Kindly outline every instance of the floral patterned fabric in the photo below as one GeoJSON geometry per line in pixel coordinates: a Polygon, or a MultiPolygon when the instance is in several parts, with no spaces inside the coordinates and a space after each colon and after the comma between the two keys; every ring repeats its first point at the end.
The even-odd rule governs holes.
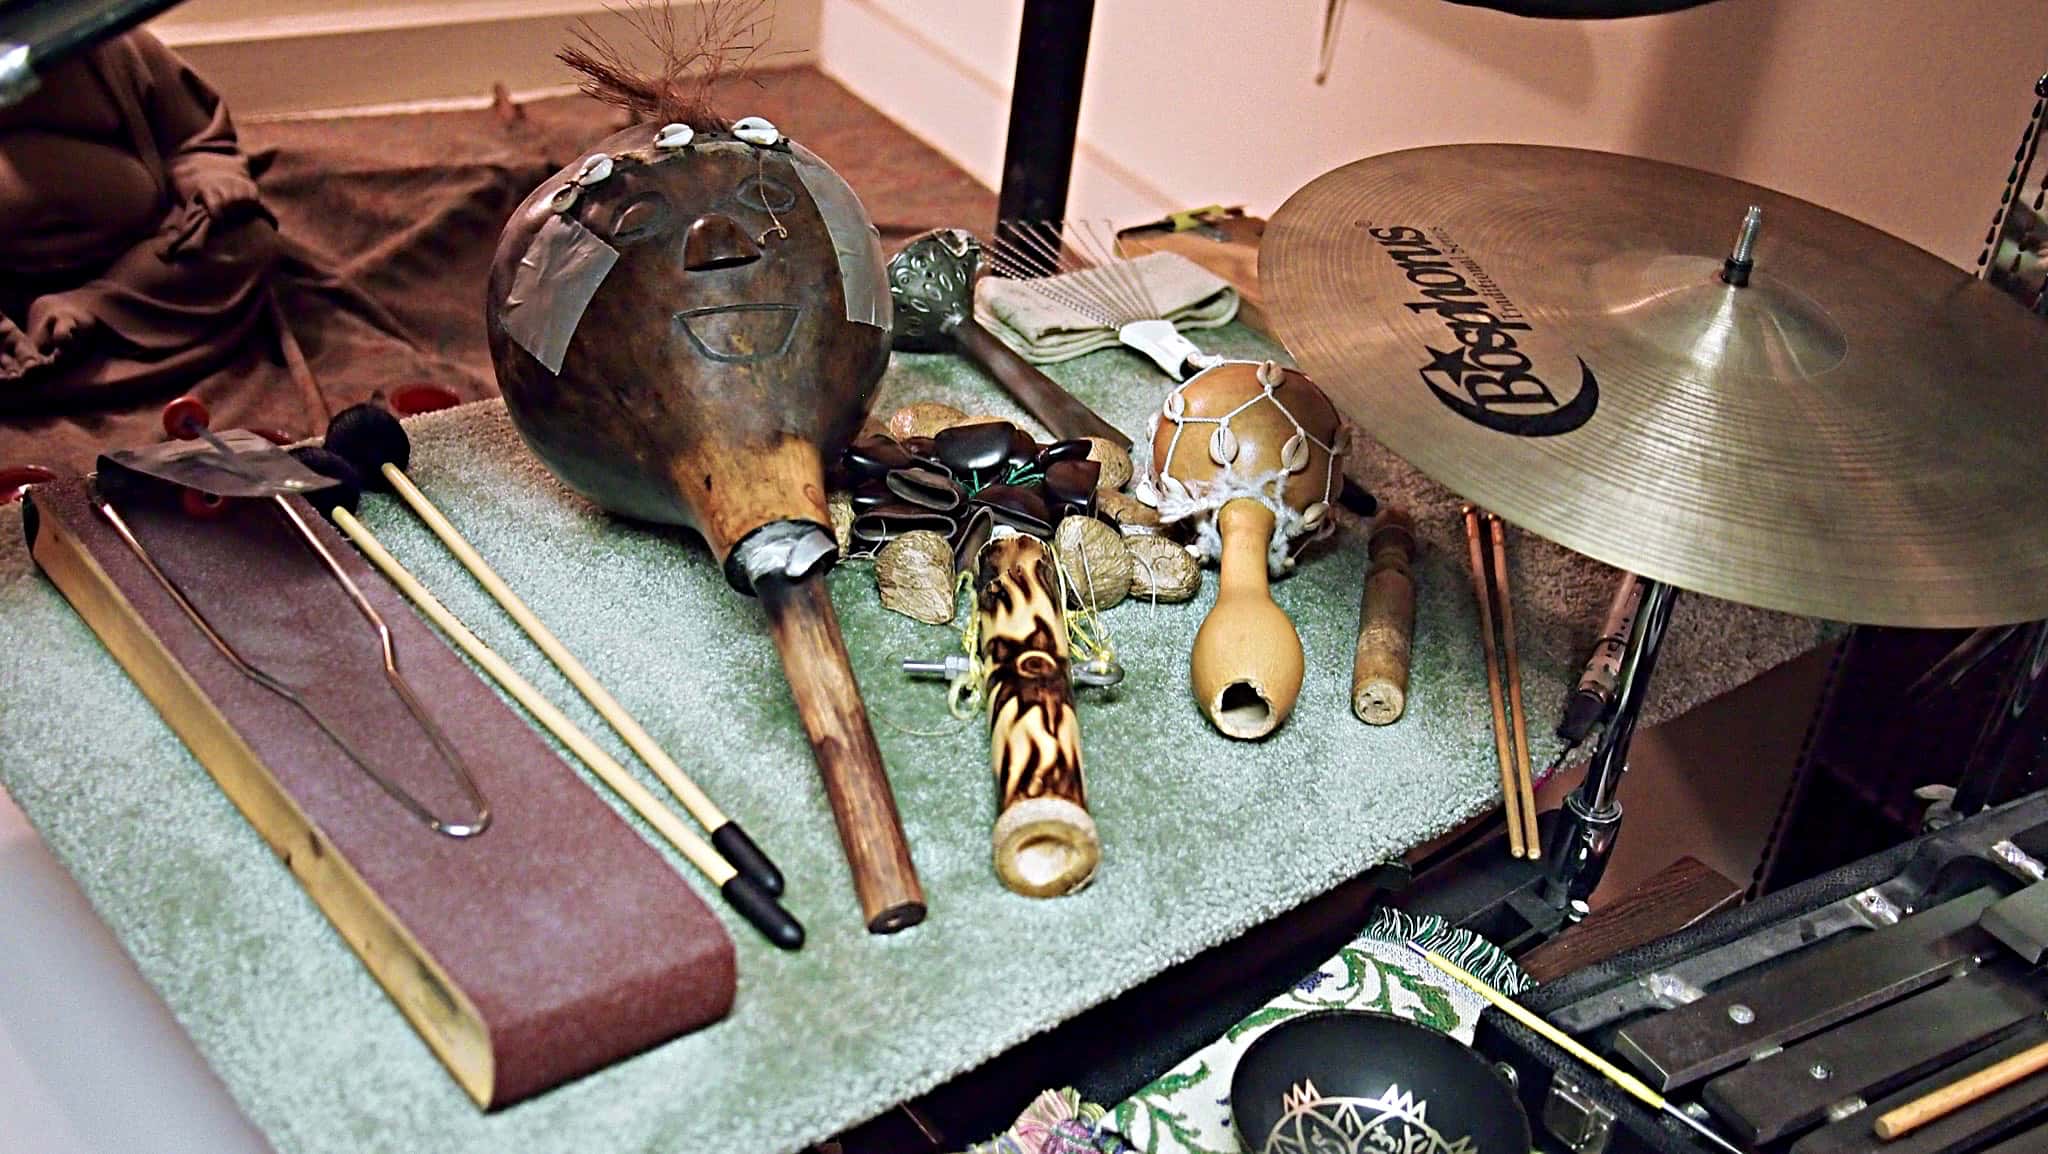
{"type": "Polygon", "coordinates": [[[1389,913],[1313,972],[1127,1100],[1109,1109],[1082,1102],[1074,1090],[1045,1091],[1007,1133],[967,1154],[1246,1154],[1230,1117],[1229,1091],[1238,1058],[1261,1034],[1302,1013],[1335,1009],[1378,1011],[1405,1017],[1470,1042],[1483,1001],[1424,963],[1404,945],[1413,939],[1446,955],[1510,993],[1520,993],[1532,985],[1526,975],[1490,943],[1431,919],[1418,921],[1389,913]]]}

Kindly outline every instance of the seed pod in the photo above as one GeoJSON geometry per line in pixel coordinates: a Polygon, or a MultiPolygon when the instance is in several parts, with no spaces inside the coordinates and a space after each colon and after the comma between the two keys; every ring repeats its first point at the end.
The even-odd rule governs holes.
{"type": "Polygon", "coordinates": [[[1092,437],[1085,438],[1092,444],[1087,458],[1101,463],[1101,472],[1097,484],[1098,490],[1111,491],[1121,490],[1133,477],[1133,464],[1127,449],[1104,438],[1092,437]]]}
{"type": "Polygon", "coordinates": [[[918,402],[900,408],[889,417],[886,425],[888,433],[900,441],[919,436],[929,437],[946,428],[967,421],[966,414],[954,407],[937,402],[918,402]]]}
{"type": "Polygon", "coordinates": [[[1099,488],[1097,492],[1097,509],[1115,521],[1126,534],[1157,533],[1161,524],[1157,511],[1129,494],[1113,490],[1099,488]]]}
{"type": "Polygon", "coordinates": [[[929,624],[944,625],[952,623],[957,609],[952,548],[947,539],[931,530],[914,530],[893,539],[878,552],[875,559],[875,577],[882,606],[929,624]]]}
{"type": "Polygon", "coordinates": [[[1156,536],[1134,536],[1126,539],[1125,543],[1132,560],[1133,572],[1130,594],[1134,599],[1180,602],[1190,600],[1200,588],[1200,567],[1185,548],[1165,538],[1156,536]]]}
{"type": "Polygon", "coordinates": [[[850,493],[844,489],[829,493],[827,508],[836,542],[842,556],[849,555],[852,551],[851,525],[854,519],[850,493]]]}
{"type": "Polygon", "coordinates": [[[1122,538],[1115,530],[1093,517],[1069,516],[1060,522],[1053,539],[1054,551],[1072,584],[1069,601],[1077,608],[1107,609],[1123,600],[1128,594],[1132,579],[1132,560],[1122,538]]]}

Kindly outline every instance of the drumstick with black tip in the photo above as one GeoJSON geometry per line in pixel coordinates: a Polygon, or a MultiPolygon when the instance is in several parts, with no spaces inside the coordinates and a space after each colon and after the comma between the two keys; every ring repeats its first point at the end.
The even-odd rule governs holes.
{"type": "MultiPolygon", "coordinates": [[[[378,541],[353,514],[354,499],[340,498],[320,503],[321,511],[419,610],[533,717],[591,769],[604,784],[713,884],[736,911],[775,945],[786,950],[800,949],[805,937],[803,926],[751,877],[740,872],[710,844],[698,836],[637,779],[573,723],[535,687],[478,638],[378,541]]],[[[359,483],[346,459],[324,449],[308,448],[293,451],[306,466],[341,481],[343,492],[359,483]]]]}
{"type": "Polygon", "coordinates": [[[782,873],[736,822],[731,820],[603,686],[501,578],[453,524],[405,474],[410,458],[410,440],[396,417],[376,404],[356,404],[335,416],[325,439],[326,447],[350,462],[366,482],[397,494],[698,821],[711,835],[711,844],[740,871],[773,896],[784,891],[782,873]]]}

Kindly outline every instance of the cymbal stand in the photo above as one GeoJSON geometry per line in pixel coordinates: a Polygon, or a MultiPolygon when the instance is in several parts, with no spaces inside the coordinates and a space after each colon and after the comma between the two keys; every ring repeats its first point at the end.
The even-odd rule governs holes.
{"type": "Polygon", "coordinates": [[[1586,912],[1586,902],[1604,874],[1620,825],[1623,810],[1616,796],[1666,627],[1677,598],[1678,589],[1662,582],[1646,581],[1638,614],[1625,649],[1615,696],[1584,781],[1552,815],[1554,824],[1547,835],[1546,873],[1539,892],[1545,904],[1574,922],[1586,912]]]}

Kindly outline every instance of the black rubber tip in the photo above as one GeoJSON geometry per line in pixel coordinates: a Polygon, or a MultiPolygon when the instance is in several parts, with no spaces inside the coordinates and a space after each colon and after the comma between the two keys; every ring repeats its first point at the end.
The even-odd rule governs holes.
{"type": "Polygon", "coordinates": [[[381,467],[389,463],[404,472],[409,466],[410,454],[409,438],[398,419],[382,406],[366,402],[349,407],[333,417],[325,438],[325,448],[348,460],[368,486],[381,489],[389,487],[383,478],[381,467]]]}
{"type": "Polygon", "coordinates": [[[785,950],[794,951],[801,948],[805,939],[805,932],[801,924],[770,895],[765,892],[750,878],[743,874],[737,874],[720,888],[725,900],[774,945],[785,950]]]}
{"type": "Polygon", "coordinates": [[[770,896],[779,897],[786,891],[784,877],[777,867],[736,822],[729,821],[711,833],[710,842],[741,875],[750,879],[770,896]]]}
{"type": "Polygon", "coordinates": [[[318,446],[307,445],[290,450],[290,455],[304,466],[334,481],[334,485],[303,495],[325,517],[331,518],[335,508],[343,508],[354,514],[358,508],[362,487],[361,476],[345,457],[318,446]]]}

